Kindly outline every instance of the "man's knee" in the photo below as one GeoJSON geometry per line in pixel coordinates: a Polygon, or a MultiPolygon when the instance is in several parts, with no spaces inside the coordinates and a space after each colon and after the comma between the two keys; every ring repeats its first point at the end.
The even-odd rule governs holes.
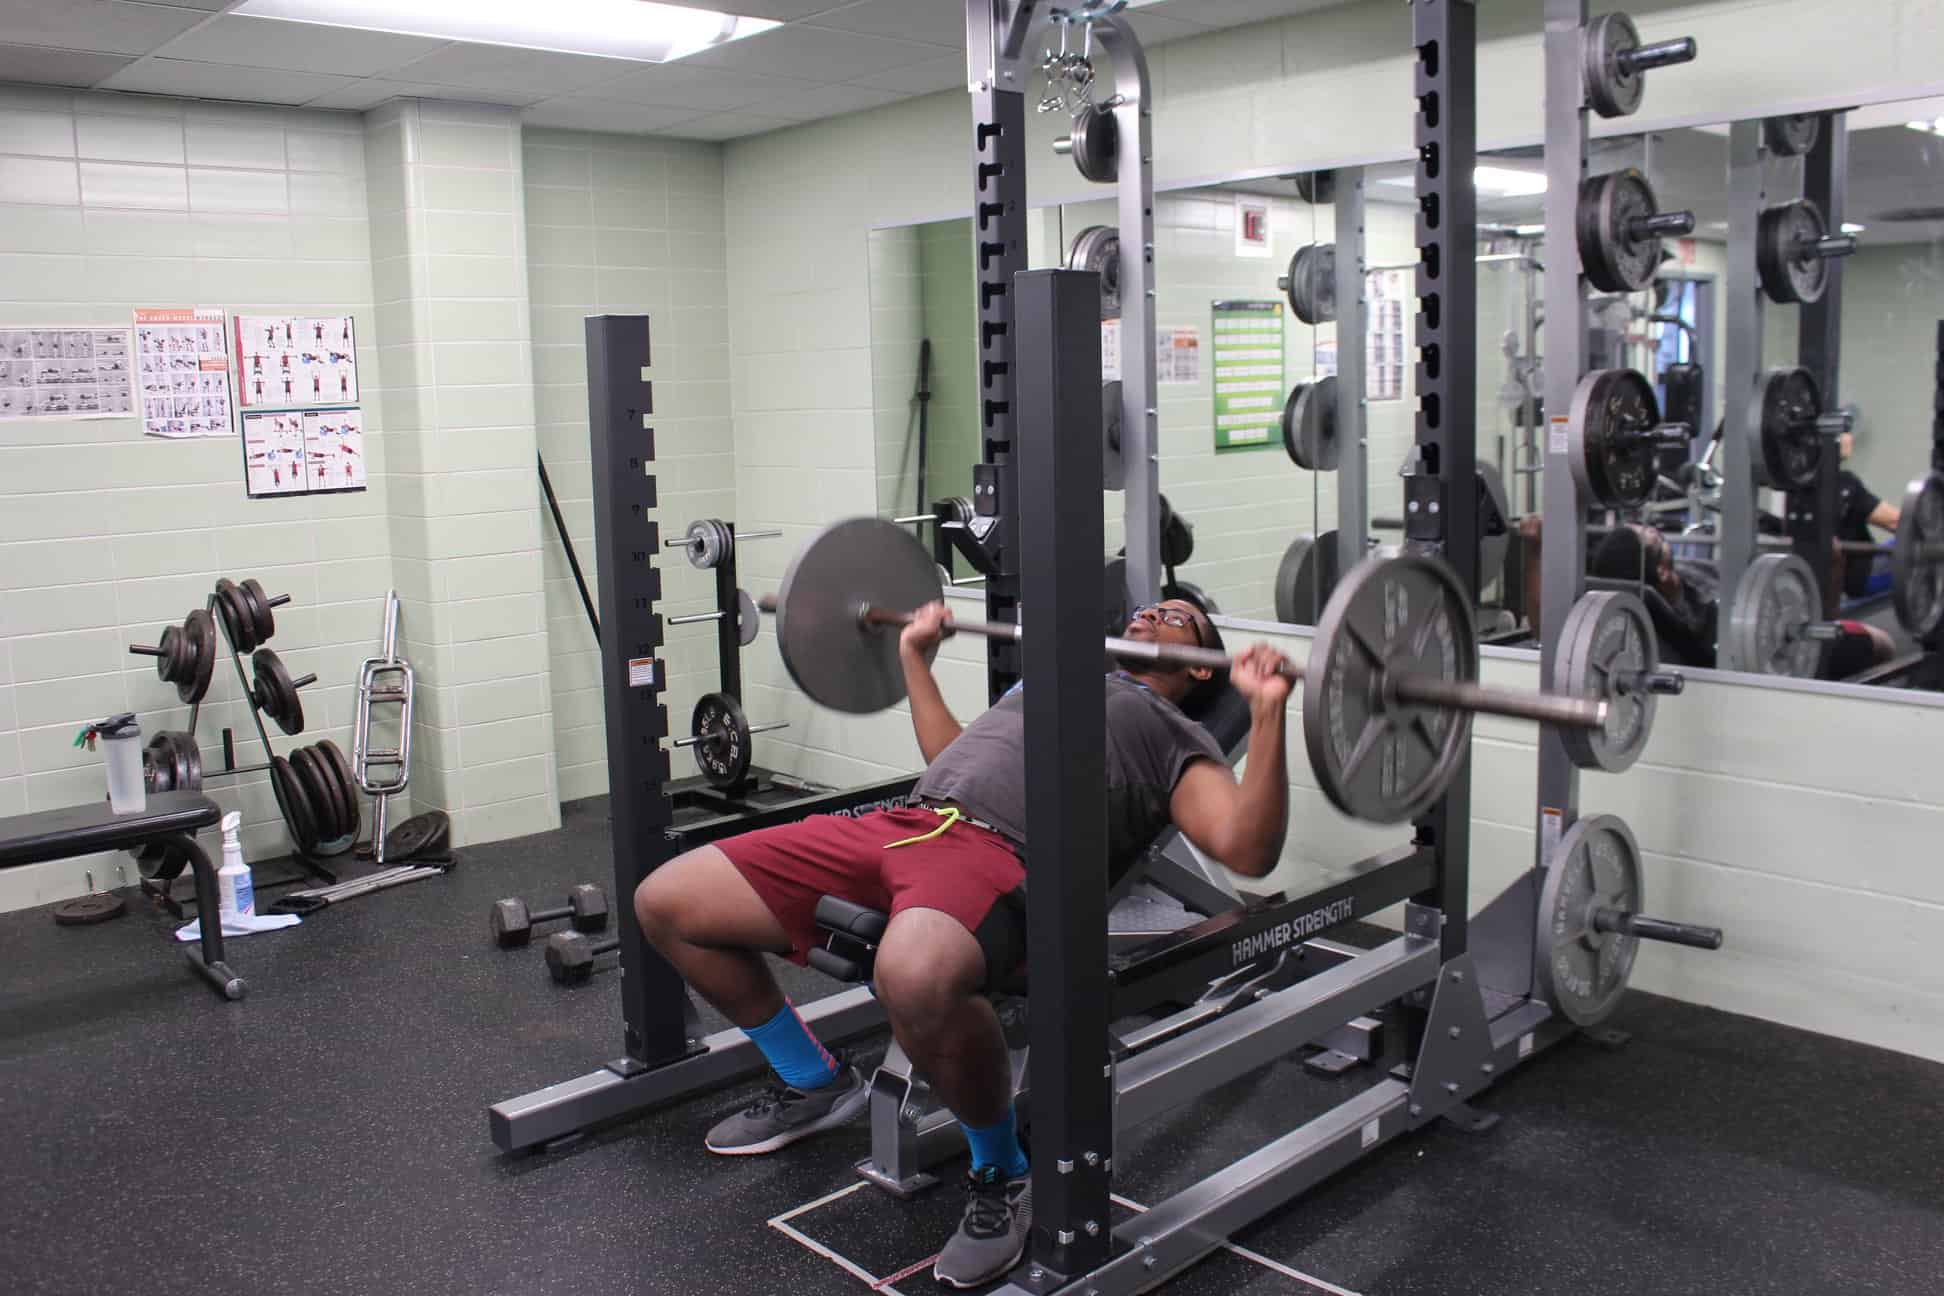
{"type": "Polygon", "coordinates": [[[635,915],[643,933],[653,944],[662,945],[671,941],[696,939],[702,915],[703,886],[710,861],[705,856],[721,854],[708,846],[678,856],[653,870],[637,887],[634,894],[635,915]]]}
{"type": "Polygon", "coordinates": [[[916,1031],[927,1032],[965,999],[978,993],[985,979],[984,957],[975,939],[956,919],[934,910],[908,910],[897,915],[889,925],[875,957],[874,978],[877,994],[894,1020],[916,1031]]]}

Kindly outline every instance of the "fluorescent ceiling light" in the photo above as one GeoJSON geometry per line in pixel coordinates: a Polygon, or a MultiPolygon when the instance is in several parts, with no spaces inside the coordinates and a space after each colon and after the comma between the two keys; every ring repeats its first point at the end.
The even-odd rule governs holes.
{"type": "Polygon", "coordinates": [[[238,15],[474,43],[661,63],[779,26],[778,22],[639,0],[246,0],[229,12],[238,15]]]}
{"type": "Polygon", "coordinates": [[[1863,232],[1867,229],[1866,225],[1854,222],[1843,222],[1840,228],[1840,232],[1846,234],[1859,234],[1863,232]]]}
{"type": "Polygon", "coordinates": [[[1906,122],[1906,126],[1910,129],[1936,135],[1944,136],[1944,116],[1931,120],[1911,120],[1906,122]]]}
{"type": "MultiPolygon", "coordinates": [[[[1480,165],[1474,169],[1474,185],[1481,194],[1488,197],[1515,197],[1538,196],[1547,190],[1546,178],[1542,173],[1502,167],[1480,165]]],[[[1415,176],[1405,175],[1386,178],[1379,183],[1404,187],[1414,187],[1415,176]]]]}
{"type": "Polygon", "coordinates": [[[1512,232],[1515,236],[1524,237],[1540,237],[1546,232],[1543,224],[1521,224],[1513,227],[1512,232]]]}

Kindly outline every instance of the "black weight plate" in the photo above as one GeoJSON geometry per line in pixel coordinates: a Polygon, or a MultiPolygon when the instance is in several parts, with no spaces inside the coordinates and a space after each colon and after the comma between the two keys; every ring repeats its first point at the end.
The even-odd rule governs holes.
{"type": "Polygon", "coordinates": [[[1944,475],[1933,473],[1908,485],[1902,503],[1898,530],[1892,550],[1893,602],[1900,623],[1918,640],[1931,648],[1937,646],[1944,619],[1944,562],[1936,558],[1938,544],[1944,543],[1944,475]]]}
{"type": "Polygon", "coordinates": [[[54,906],[52,915],[55,924],[69,926],[92,925],[125,915],[128,906],[122,897],[108,893],[96,893],[67,900],[54,906]]]}
{"type": "Polygon", "coordinates": [[[1765,147],[1772,153],[1782,156],[1800,156],[1806,154],[1815,146],[1820,134],[1820,119],[1814,114],[1795,114],[1764,119],[1763,125],[1763,139],[1765,147]]]}
{"type": "Polygon", "coordinates": [[[179,791],[201,791],[203,778],[203,766],[200,748],[193,734],[182,731],[163,731],[157,735],[170,748],[173,764],[173,789],[179,791]]]}
{"type": "Polygon", "coordinates": [[[1312,471],[1333,471],[1339,466],[1340,454],[1336,423],[1337,383],[1335,375],[1327,375],[1314,381],[1296,384],[1286,401],[1281,420],[1283,443],[1287,454],[1296,466],[1312,471]]]}
{"type": "Polygon", "coordinates": [[[177,774],[176,763],[176,752],[167,731],[154,734],[144,748],[143,757],[146,791],[158,793],[175,790],[177,774]]]}
{"type": "Polygon", "coordinates": [[[1809,199],[1797,199],[1765,208],[1759,217],[1756,247],[1758,273],[1765,293],[1777,303],[1812,303],[1821,299],[1827,285],[1828,267],[1822,258],[1813,254],[1814,245],[1827,235],[1827,225],[1819,208],[1809,199]]]}
{"type": "Polygon", "coordinates": [[[1755,406],[1760,422],[1757,437],[1761,478],[1769,485],[1784,490],[1803,490],[1816,482],[1822,452],[1822,438],[1814,423],[1822,411],[1819,386],[1813,374],[1803,367],[1767,370],[1759,377],[1759,398],[1755,406]]]}
{"type": "Polygon", "coordinates": [[[1568,460],[1574,479],[1593,500],[1604,507],[1631,508],[1649,498],[1657,477],[1657,448],[1648,436],[1659,424],[1658,403],[1652,386],[1636,370],[1608,369],[1588,373],[1577,385],[1568,426],[1568,460]]]}
{"type": "Polygon", "coordinates": [[[297,747],[290,752],[288,759],[298,782],[304,790],[308,804],[312,810],[316,835],[320,843],[335,841],[343,835],[340,824],[341,808],[337,803],[334,781],[321,770],[315,752],[308,747],[297,747]]]}
{"type": "Polygon", "coordinates": [[[752,757],[751,738],[746,717],[736,699],[724,693],[710,692],[699,699],[692,713],[691,733],[698,738],[693,748],[698,768],[712,786],[727,788],[741,783],[747,777],[752,757]]]}
{"type": "Polygon", "coordinates": [[[879,518],[856,518],[835,523],[823,529],[793,558],[779,587],[775,628],[780,654],[791,679],[814,701],[841,711],[867,714],[890,707],[905,696],[903,672],[898,660],[898,631],[894,628],[863,628],[858,623],[859,605],[868,604],[899,612],[910,611],[943,597],[939,571],[929,554],[906,529],[879,518]]]}
{"type": "Polygon", "coordinates": [[[273,610],[260,582],[252,578],[247,578],[237,585],[250,608],[259,644],[266,642],[275,634],[275,623],[273,610]]]}
{"type": "Polygon", "coordinates": [[[192,609],[186,616],[181,630],[190,650],[190,673],[187,678],[176,680],[179,700],[190,705],[198,704],[206,694],[212,679],[217,650],[217,634],[213,618],[206,609],[192,609]]]}
{"type": "Polygon", "coordinates": [[[216,608],[228,640],[235,651],[245,653],[253,651],[258,645],[254,636],[255,624],[244,595],[234,582],[222,577],[215,584],[216,608]]]}
{"type": "Polygon", "coordinates": [[[1634,223],[1659,213],[1656,198],[1647,178],[1637,169],[1629,168],[1588,178],[1582,182],[1576,212],[1576,235],[1584,276],[1601,292],[1621,293],[1641,290],[1651,283],[1661,258],[1662,246],[1659,236],[1633,237],[1634,223]]]}
{"type": "Polygon", "coordinates": [[[252,663],[254,677],[253,698],[260,709],[274,720],[286,735],[294,735],[303,731],[304,717],[301,699],[289,673],[274,650],[262,647],[253,654],[252,663]]]}
{"type": "Polygon", "coordinates": [[[1298,536],[1286,549],[1279,563],[1274,590],[1274,603],[1277,621],[1287,624],[1315,625],[1335,586],[1339,568],[1338,532],[1332,529],[1321,536],[1298,536]]]}
{"type": "Polygon", "coordinates": [[[324,739],[314,745],[319,754],[322,767],[334,777],[341,804],[347,809],[347,833],[355,837],[361,826],[361,809],[358,788],[348,759],[332,740],[324,739]]]}
{"type": "Polygon", "coordinates": [[[1365,560],[1343,576],[1317,624],[1302,697],[1305,739],[1317,784],[1339,811],[1368,823],[1397,823],[1416,817],[1438,800],[1468,755],[1472,714],[1458,708],[1405,700],[1395,688],[1402,673],[1452,683],[1476,681],[1478,652],[1469,595],[1444,563],[1421,555],[1406,556],[1365,560]]]}
{"type": "Polygon", "coordinates": [[[1123,407],[1123,388],[1120,380],[1111,380],[1102,385],[1103,483],[1105,490],[1125,490],[1126,467],[1122,447],[1123,407]]]}
{"type": "Polygon", "coordinates": [[[1337,312],[1334,244],[1307,244],[1298,248],[1289,262],[1285,276],[1280,281],[1293,314],[1303,323],[1313,325],[1333,321],[1337,312]]]}
{"type": "Polygon", "coordinates": [[[1071,132],[1071,155],[1077,169],[1084,178],[1097,183],[1110,184],[1116,182],[1118,173],[1118,125],[1112,110],[1089,103],[1074,117],[1071,132]]]}
{"type": "Polygon", "coordinates": [[[1294,188],[1301,201],[1314,205],[1334,202],[1335,181],[1333,169],[1309,172],[1300,173],[1294,177],[1294,188]]]}
{"type": "Polygon", "coordinates": [[[181,851],[161,842],[151,842],[129,852],[136,860],[139,876],[152,882],[169,882],[181,874],[188,865],[187,856],[181,851]]]}
{"type": "Polygon", "coordinates": [[[391,863],[404,863],[415,857],[430,857],[444,855],[450,846],[450,820],[444,812],[428,811],[407,819],[386,833],[384,841],[386,862],[391,863]]]}
{"type": "Polygon", "coordinates": [[[1586,25],[1582,36],[1584,88],[1588,104],[1604,119],[1630,115],[1639,107],[1644,91],[1644,74],[1623,64],[1621,56],[1637,48],[1640,44],[1636,27],[1625,13],[1612,12],[1597,17],[1586,25]]]}
{"type": "Polygon", "coordinates": [[[273,789],[283,818],[297,848],[307,854],[317,845],[317,814],[311,805],[295,772],[288,761],[281,757],[271,757],[271,770],[273,789]]]}
{"type": "Polygon", "coordinates": [[[1117,318],[1121,315],[1120,278],[1120,248],[1117,228],[1108,226],[1091,226],[1080,231],[1073,240],[1068,257],[1068,268],[1096,272],[1101,278],[1101,316],[1103,320],[1117,318]]]}

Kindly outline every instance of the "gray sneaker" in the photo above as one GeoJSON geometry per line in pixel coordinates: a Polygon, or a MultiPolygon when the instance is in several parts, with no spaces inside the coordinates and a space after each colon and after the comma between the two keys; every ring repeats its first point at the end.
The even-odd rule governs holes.
{"type": "Polygon", "coordinates": [[[706,1136],[705,1144],[709,1151],[724,1155],[752,1155],[773,1152],[809,1136],[847,1122],[864,1109],[871,1093],[857,1067],[847,1064],[833,1082],[821,1088],[807,1091],[780,1084],[773,1086],[748,1107],[718,1123],[706,1136]]]}
{"type": "Polygon", "coordinates": [[[999,1278],[1020,1261],[1026,1248],[1032,1219],[1031,1176],[1003,1180],[997,1168],[989,1166],[969,1174],[966,1186],[968,1199],[959,1229],[945,1246],[934,1265],[934,1279],[955,1288],[974,1288],[999,1278]]]}

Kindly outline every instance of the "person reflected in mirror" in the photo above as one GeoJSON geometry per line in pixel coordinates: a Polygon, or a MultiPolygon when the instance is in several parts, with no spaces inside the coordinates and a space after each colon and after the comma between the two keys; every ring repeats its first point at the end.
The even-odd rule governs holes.
{"type": "Polygon", "coordinates": [[[1659,635],[1663,660],[1670,664],[1713,668],[1719,615],[1719,575],[1712,563],[1675,557],[1661,531],[1642,524],[1624,524],[1595,542],[1588,561],[1589,575],[1603,579],[1639,582],[1660,599],[1645,598],[1659,635]]]}
{"type": "MultiPolygon", "coordinates": [[[[1874,543],[1879,541],[1878,530],[1894,537],[1900,521],[1899,505],[1881,499],[1846,465],[1838,471],[1838,505],[1836,536],[1839,541],[1874,543]]],[[[1887,592],[1892,584],[1888,556],[1853,552],[1842,555],[1842,592],[1845,598],[1863,598],[1887,592]]],[[[1839,439],[1841,458],[1847,464],[1854,446],[1854,434],[1844,432],[1839,439]]]]}

